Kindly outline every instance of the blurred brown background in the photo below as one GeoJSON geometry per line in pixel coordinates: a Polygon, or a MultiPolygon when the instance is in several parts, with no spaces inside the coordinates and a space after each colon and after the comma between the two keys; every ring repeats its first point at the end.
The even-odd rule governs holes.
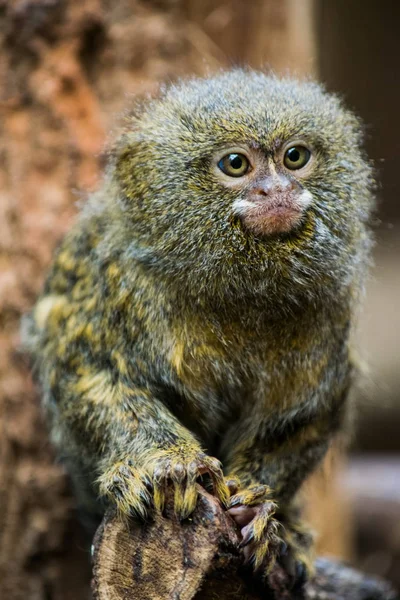
{"type": "Polygon", "coordinates": [[[400,126],[399,111],[400,93],[399,48],[400,4],[391,1],[371,2],[337,0],[315,3],[319,76],[331,90],[339,91],[366,122],[367,148],[375,162],[379,183],[376,234],[375,263],[367,289],[366,301],[359,325],[358,346],[360,355],[366,366],[357,394],[358,406],[355,438],[349,467],[343,477],[343,484],[352,495],[353,556],[362,568],[389,577],[399,585],[400,578],[400,355],[398,342],[400,330],[400,204],[400,187],[397,164],[400,154],[400,126]]]}
{"type": "Polygon", "coordinates": [[[79,600],[88,597],[89,560],[65,477],[53,460],[34,390],[23,358],[17,346],[20,315],[29,308],[39,290],[55,244],[70,225],[79,199],[95,187],[102,165],[101,153],[131,95],[156,90],[159,83],[192,73],[204,74],[223,67],[245,64],[282,73],[318,77],[330,90],[339,92],[367,123],[367,145],[378,169],[381,184],[374,267],[359,328],[360,351],[369,367],[357,391],[359,409],[351,459],[330,456],[324,471],[308,485],[309,515],[319,532],[319,550],[345,557],[366,570],[387,576],[400,585],[400,417],[398,339],[400,317],[397,308],[400,300],[399,237],[400,214],[398,168],[400,130],[399,119],[400,91],[398,38],[400,5],[389,0],[367,2],[335,0],[159,0],[0,0],[0,503],[0,597],[15,600],[79,600]]]}

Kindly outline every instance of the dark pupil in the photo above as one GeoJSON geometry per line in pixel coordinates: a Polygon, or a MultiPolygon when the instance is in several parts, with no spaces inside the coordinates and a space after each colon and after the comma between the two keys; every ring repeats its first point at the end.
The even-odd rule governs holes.
{"type": "Polygon", "coordinates": [[[300,158],[300,151],[295,148],[290,148],[288,152],[288,157],[291,162],[297,162],[300,158]]]}
{"type": "Polygon", "coordinates": [[[229,160],[230,158],[230,165],[233,169],[238,170],[242,167],[243,162],[239,155],[232,154],[234,155],[230,155],[229,160]]]}

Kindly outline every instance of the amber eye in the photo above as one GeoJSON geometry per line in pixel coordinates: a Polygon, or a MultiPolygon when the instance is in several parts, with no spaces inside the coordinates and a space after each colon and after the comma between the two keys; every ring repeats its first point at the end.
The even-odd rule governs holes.
{"type": "Polygon", "coordinates": [[[284,156],[284,164],[287,168],[291,170],[295,170],[303,168],[309,161],[311,157],[311,152],[305,147],[300,145],[296,145],[287,149],[284,156]]]}
{"type": "Polygon", "coordinates": [[[242,177],[249,171],[250,167],[250,163],[246,156],[242,154],[236,153],[232,153],[225,156],[218,162],[218,166],[221,171],[227,175],[231,177],[242,177]]]}

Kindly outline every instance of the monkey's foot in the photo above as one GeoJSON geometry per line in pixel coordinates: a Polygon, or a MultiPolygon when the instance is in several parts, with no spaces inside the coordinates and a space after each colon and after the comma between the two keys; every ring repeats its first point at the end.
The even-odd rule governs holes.
{"type": "Polygon", "coordinates": [[[187,517],[194,511],[197,500],[197,483],[205,484],[210,483],[212,487],[212,493],[226,506],[230,494],[223,475],[221,464],[217,459],[206,455],[204,452],[180,446],[159,452],[152,461],[152,480],[154,488],[154,505],[159,510],[163,510],[166,498],[167,487],[173,487],[174,512],[179,519],[183,519],[187,517]]]}
{"type": "Polygon", "coordinates": [[[245,559],[261,577],[275,589],[290,590],[301,587],[308,578],[309,568],[309,559],[306,553],[295,542],[294,536],[289,532],[275,516],[278,507],[270,498],[270,490],[267,486],[255,485],[237,493],[231,498],[228,512],[239,527],[242,538],[241,545],[245,559]]]}
{"type": "Polygon", "coordinates": [[[116,506],[118,513],[122,516],[131,516],[136,515],[144,518],[152,504],[152,491],[153,487],[150,477],[145,471],[133,467],[133,461],[129,459],[116,463],[97,479],[100,495],[104,497],[116,506]]]}

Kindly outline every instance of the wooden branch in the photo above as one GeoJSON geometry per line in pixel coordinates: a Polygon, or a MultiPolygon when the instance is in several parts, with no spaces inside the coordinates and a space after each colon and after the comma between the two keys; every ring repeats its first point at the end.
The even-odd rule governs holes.
{"type": "MultiPolygon", "coordinates": [[[[197,509],[191,518],[181,524],[172,517],[170,507],[167,507],[168,517],[156,516],[154,520],[145,524],[135,521],[121,522],[112,511],[107,512],[94,540],[93,551],[93,591],[95,600],[268,600],[294,600],[299,597],[279,589],[279,576],[274,579],[274,589],[267,589],[243,568],[238,544],[239,540],[234,523],[214,498],[201,491],[197,509]]],[[[316,562],[316,574],[313,580],[306,585],[304,600],[396,600],[396,594],[386,582],[368,577],[341,564],[319,558],[316,562]]]]}

